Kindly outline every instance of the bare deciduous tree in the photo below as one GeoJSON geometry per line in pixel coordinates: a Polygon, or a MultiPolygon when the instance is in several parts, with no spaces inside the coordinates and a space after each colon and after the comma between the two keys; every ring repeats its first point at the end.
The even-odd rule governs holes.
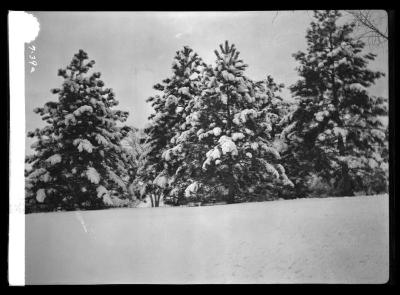
{"type": "Polygon", "coordinates": [[[382,10],[347,10],[346,12],[352,17],[355,23],[359,29],[359,38],[365,38],[370,45],[380,45],[386,43],[388,40],[388,21],[387,14],[382,10]]]}
{"type": "MultiPolygon", "coordinates": [[[[382,10],[345,10],[347,14],[357,26],[358,38],[367,40],[368,45],[373,45],[377,46],[385,44],[388,40],[388,18],[386,12],[382,10]]],[[[274,16],[272,22],[273,24],[279,13],[277,10],[274,16]]],[[[292,10],[291,13],[296,12],[292,10]]],[[[308,13],[310,11],[305,11],[308,13]]]]}

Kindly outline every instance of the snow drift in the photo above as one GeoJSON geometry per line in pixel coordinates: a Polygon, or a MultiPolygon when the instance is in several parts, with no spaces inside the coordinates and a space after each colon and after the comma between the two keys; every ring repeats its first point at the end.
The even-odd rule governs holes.
{"type": "Polygon", "coordinates": [[[343,198],[307,199],[203,207],[153,208],[30,214],[26,216],[26,284],[57,284],[184,283],[384,283],[388,280],[389,262],[389,238],[388,195],[343,198]]]}

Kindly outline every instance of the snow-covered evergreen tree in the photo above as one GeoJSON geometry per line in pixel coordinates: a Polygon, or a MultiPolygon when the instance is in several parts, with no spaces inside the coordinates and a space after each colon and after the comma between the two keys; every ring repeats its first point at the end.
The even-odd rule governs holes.
{"type": "Polygon", "coordinates": [[[138,167],[145,165],[146,157],[149,151],[150,146],[146,139],[146,135],[143,129],[133,128],[135,127],[130,127],[131,130],[125,135],[121,141],[121,145],[126,153],[130,156],[129,160],[130,162],[129,166],[132,169],[131,178],[135,180],[138,167]]]}
{"type": "Polygon", "coordinates": [[[181,50],[176,52],[172,66],[173,75],[153,87],[162,93],[149,98],[147,101],[152,103],[155,113],[150,116],[150,126],[144,130],[149,138],[151,148],[147,156],[147,163],[141,170],[140,177],[145,184],[144,193],[149,193],[152,197],[153,205],[158,206],[161,199],[169,191],[169,187],[171,172],[175,167],[168,165],[162,156],[165,151],[168,147],[170,140],[179,132],[185,128],[187,113],[188,115],[193,107],[194,98],[199,96],[200,74],[205,65],[200,57],[190,47],[186,46],[181,50]]]}
{"type": "Polygon", "coordinates": [[[88,71],[94,66],[94,60],[87,62],[88,56],[82,49],[74,56],[71,63],[64,69],[60,69],[58,73],[64,80],[61,88],[52,89],[52,93],[58,95],[58,101],[47,102],[43,107],[37,108],[33,111],[38,113],[47,124],[44,128],[28,132],[29,137],[36,137],[37,141],[33,144],[34,154],[26,157],[26,161],[33,168],[26,172],[27,182],[27,212],[29,207],[39,203],[44,204],[44,209],[49,211],[59,209],[65,210],[102,208],[109,206],[119,205],[127,195],[126,182],[128,178],[128,156],[121,147],[120,140],[129,131],[128,127],[118,126],[116,122],[124,122],[128,116],[127,112],[112,109],[119,104],[112,90],[104,87],[104,83],[100,78],[100,73],[96,72],[89,75],[88,71]]]}
{"type": "Polygon", "coordinates": [[[131,170],[128,188],[130,194],[134,202],[132,203],[137,203],[142,200],[146,197],[143,193],[143,182],[140,176],[143,174],[143,171],[146,167],[148,155],[151,150],[151,146],[148,138],[143,129],[132,128],[132,130],[121,140],[121,144],[126,153],[129,155],[129,165],[131,170]]]}
{"type": "Polygon", "coordinates": [[[281,122],[287,126],[282,133],[282,137],[287,139],[288,149],[285,153],[285,163],[288,168],[289,176],[296,184],[298,193],[306,193],[307,178],[314,173],[330,182],[337,190],[336,195],[353,195],[355,191],[362,190],[365,186],[364,180],[366,176],[379,167],[383,160],[378,149],[385,144],[385,130],[380,116],[387,116],[387,100],[383,98],[370,96],[367,90],[383,73],[372,71],[367,68],[369,60],[373,60],[375,55],[368,53],[363,53],[364,42],[352,38],[354,23],[339,25],[337,21],[341,15],[339,11],[331,11],[315,11],[314,16],[316,20],[312,22],[306,36],[307,42],[307,52],[299,52],[293,55],[300,65],[297,69],[301,79],[290,88],[298,104],[297,109],[281,122]]]}
{"type": "Polygon", "coordinates": [[[234,46],[225,41],[225,46],[220,45],[220,52],[215,51],[217,59],[214,67],[209,66],[204,69],[202,76],[202,91],[199,97],[193,98],[193,107],[187,116],[181,132],[176,134],[163,154],[163,158],[167,163],[168,167],[172,167],[173,179],[170,195],[178,199],[185,198],[192,198],[209,201],[213,198],[220,198],[232,203],[237,201],[254,200],[258,194],[264,197],[267,190],[280,183],[292,184],[286,176],[283,166],[279,164],[280,156],[273,144],[273,125],[277,122],[278,116],[274,107],[278,98],[274,96],[277,86],[270,77],[264,82],[255,83],[244,75],[244,71],[247,66],[239,58],[239,53],[234,46]]]}

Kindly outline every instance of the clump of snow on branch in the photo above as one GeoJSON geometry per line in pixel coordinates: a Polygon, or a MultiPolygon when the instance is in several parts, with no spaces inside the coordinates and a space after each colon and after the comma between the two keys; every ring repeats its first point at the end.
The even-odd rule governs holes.
{"type": "Polygon", "coordinates": [[[101,185],[96,188],[97,193],[97,197],[100,198],[105,194],[108,194],[108,190],[103,186],[101,185]]]}
{"type": "Polygon", "coordinates": [[[243,139],[245,137],[243,133],[237,132],[239,133],[233,133],[231,137],[233,141],[235,141],[243,139]]]}
{"type": "Polygon", "coordinates": [[[351,84],[348,86],[350,90],[355,90],[361,92],[366,91],[366,88],[359,83],[354,83],[352,84],[351,84]]]}
{"type": "Polygon", "coordinates": [[[275,167],[266,161],[263,161],[267,172],[271,174],[276,178],[279,179],[279,173],[275,168],[275,167]]]}
{"type": "Polygon", "coordinates": [[[325,117],[329,115],[329,112],[326,110],[322,111],[321,111],[317,113],[314,115],[317,121],[321,122],[323,121],[325,117]]]}
{"type": "Polygon", "coordinates": [[[344,140],[346,140],[346,138],[348,134],[348,130],[347,130],[343,128],[338,127],[334,127],[332,130],[333,133],[338,136],[340,135],[343,139],[344,140]]]}
{"type": "Polygon", "coordinates": [[[238,151],[236,146],[235,144],[230,137],[223,135],[225,136],[221,136],[221,137],[218,142],[219,142],[220,146],[221,146],[222,152],[224,155],[228,153],[232,154],[234,156],[238,155],[238,151]]]}
{"type": "Polygon", "coordinates": [[[221,128],[217,127],[216,127],[212,130],[214,135],[215,136],[219,136],[220,135],[222,131],[221,128]]]}
{"type": "Polygon", "coordinates": [[[262,144],[262,147],[264,151],[272,155],[277,159],[280,159],[281,158],[279,153],[275,148],[265,145],[267,144],[262,144]]]}
{"type": "Polygon", "coordinates": [[[185,190],[185,197],[189,197],[196,193],[198,191],[199,187],[199,186],[198,182],[194,182],[192,183],[188,186],[187,187],[185,190]]]}
{"type": "Polygon", "coordinates": [[[75,139],[73,142],[74,145],[78,147],[79,152],[82,152],[84,150],[90,153],[93,151],[93,145],[86,139],[75,139]]]}
{"type": "Polygon", "coordinates": [[[111,180],[117,184],[123,189],[125,190],[126,189],[126,185],[125,184],[119,176],[114,172],[110,170],[108,173],[109,176],[111,180]]]}
{"type": "Polygon", "coordinates": [[[181,87],[178,92],[181,94],[183,94],[189,96],[190,96],[189,89],[188,87],[181,87]]]}
{"type": "Polygon", "coordinates": [[[100,182],[100,175],[95,168],[91,167],[89,167],[86,171],[86,175],[87,177],[92,183],[97,184],[100,182]]]}
{"type": "Polygon", "coordinates": [[[46,197],[45,190],[43,189],[39,189],[36,194],[36,200],[41,203],[43,203],[46,197]]]}
{"type": "Polygon", "coordinates": [[[114,204],[113,200],[110,196],[109,192],[105,187],[100,185],[96,190],[97,192],[97,197],[102,199],[105,204],[111,206],[115,205],[114,204]]]}
{"type": "Polygon", "coordinates": [[[167,186],[168,182],[168,178],[166,174],[165,173],[161,173],[154,179],[153,184],[154,184],[161,188],[165,188],[167,186]]]}
{"type": "Polygon", "coordinates": [[[97,144],[100,144],[104,146],[107,146],[109,143],[105,137],[99,134],[96,134],[96,138],[95,136],[97,142],[99,143],[97,144]]]}
{"type": "Polygon", "coordinates": [[[85,105],[83,106],[82,106],[77,109],[73,112],[73,115],[77,117],[82,115],[82,114],[86,112],[91,113],[93,112],[93,108],[90,106],[85,105]]]}
{"type": "Polygon", "coordinates": [[[64,121],[66,126],[71,125],[71,123],[74,124],[77,122],[75,116],[72,114],[67,114],[65,117],[64,121]]]}
{"type": "Polygon", "coordinates": [[[53,154],[55,155],[50,156],[46,161],[50,163],[52,165],[54,165],[61,162],[62,160],[62,159],[61,155],[57,154],[53,154]]]}
{"type": "Polygon", "coordinates": [[[235,124],[239,125],[242,123],[246,123],[248,119],[253,119],[257,117],[258,116],[257,112],[253,109],[245,109],[240,112],[236,114],[235,115],[233,120],[232,120],[235,124]]]}

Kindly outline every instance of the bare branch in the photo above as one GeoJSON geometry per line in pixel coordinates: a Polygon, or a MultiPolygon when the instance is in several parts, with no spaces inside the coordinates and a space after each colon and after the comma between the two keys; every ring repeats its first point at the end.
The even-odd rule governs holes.
{"type": "Polygon", "coordinates": [[[371,12],[373,11],[365,10],[349,10],[345,11],[352,16],[356,25],[361,28],[367,29],[366,33],[362,34],[360,38],[367,38],[372,44],[379,45],[388,41],[387,28],[387,23],[385,29],[381,29],[377,23],[377,19],[383,19],[378,17],[371,12]]]}

